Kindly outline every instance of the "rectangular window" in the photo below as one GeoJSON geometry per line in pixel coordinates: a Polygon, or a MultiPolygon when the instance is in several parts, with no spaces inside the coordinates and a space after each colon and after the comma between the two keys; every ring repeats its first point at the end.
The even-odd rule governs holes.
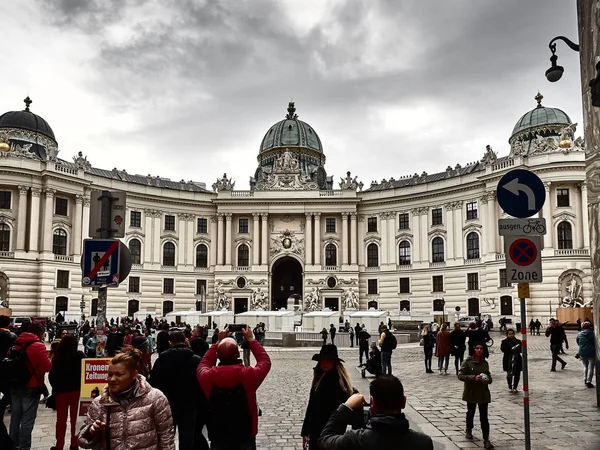
{"type": "Polygon", "coordinates": [[[56,288],[63,289],[68,289],[69,285],[70,271],[66,270],[57,270],[56,288]]]}
{"type": "Polygon", "coordinates": [[[466,208],[467,220],[470,220],[477,219],[478,215],[478,206],[477,202],[473,201],[474,202],[469,202],[466,204],[466,208]]]}
{"type": "Polygon", "coordinates": [[[0,209],[11,209],[11,202],[12,192],[10,191],[0,191],[0,209]]]}
{"type": "Polygon", "coordinates": [[[406,230],[410,228],[409,221],[409,213],[402,213],[400,214],[399,215],[399,222],[398,229],[401,230],[406,230]]]}
{"type": "Polygon", "coordinates": [[[55,213],[56,215],[67,216],[68,214],[68,199],[64,198],[57,197],[55,200],[55,213]]]}
{"type": "Polygon", "coordinates": [[[432,277],[432,291],[435,292],[443,292],[444,290],[444,284],[443,275],[437,275],[432,277]]]}
{"type": "Polygon", "coordinates": [[[129,276],[129,283],[128,292],[135,293],[139,293],[140,291],[140,277],[134,276],[129,276]]]}
{"type": "Polygon", "coordinates": [[[163,283],[163,293],[166,294],[173,294],[174,292],[174,279],[172,278],[164,278],[163,283]]]}
{"type": "Polygon", "coordinates": [[[478,273],[468,273],[467,276],[467,289],[472,291],[475,290],[479,290],[479,286],[478,273]]]}
{"type": "Polygon", "coordinates": [[[368,289],[367,293],[370,294],[378,294],[378,280],[376,279],[368,279],[367,281],[368,285],[368,289]]]}
{"type": "Polygon", "coordinates": [[[139,211],[131,211],[130,214],[130,227],[134,227],[139,228],[141,227],[141,212],[139,211]]]}
{"type": "Polygon", "coordinates": [[[249,232],[248,227],[248,219],[246,218],[240,218],[239,221],[239,225],[238,232],[241,234],[246,234],[249,232]]]}
{"type": "Polygon", "coordinates": [[[442,225],[443,223],[442,212],[442,208],[435,208],[433,209],[432,210],[432,225],[442,225]]]}
{"type": "Polygon", "coordinates": [[[197,221],[197,233],[202,234],[207,234],[208,232],[208,220],[205,218],[198,218],[197,221]]]}
{"type": "Polygon", "coordinates": [[[557,207],[568,207],[570,206],[569,195],[569,189],[567,188],[561,188],[557,189],[557,207]]]}
{"type": "Polygon", "coordinates": [[[377,217],[369,217],[367,220],[367,231],[370,232],[377,232],[377,217]]]}
{"type": "Polygon", "coordinates": [[[164,229],[168,231],[175,231],[175,216],[173,215],[165,215],[165,220],[164,229]]]}
{"type": "Polygon", "coordinates": [[[203,288],[206,295],[207,284],[207,281],[203,279],[200,279],[196,280],[196,295],[201,295],[202,293],[203,288]]]}
{"type": "Polygon", "coordinates": [[[335,233],[336,231],[336,219],[334,218],[326,218],[326,233],[335,233]]]}
{"type": "Polygon", "coordinates": [[[513,285],[507,281],[507,273],[506,269],[500,269],[499,272],[499,287],[510,287],[513,285]]]}
{"type": "Polygon", "coordinates": [[[399,279],[399,293],[404,294],[410,293],[410,280],[408,277],[404,277],[399,279]]]}

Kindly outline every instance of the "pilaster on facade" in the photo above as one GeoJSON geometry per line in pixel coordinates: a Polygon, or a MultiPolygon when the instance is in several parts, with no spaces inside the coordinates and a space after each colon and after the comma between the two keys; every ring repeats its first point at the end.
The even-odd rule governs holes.
{"type": "Polygon", "coordinates": [[[312,255],[313,257],[313,249],[314,245],[312,235],[313,225],[312,221],[313,213],[305,213],[305,225],[304,229],[305,239],[305,266],[312,266],[313,264],[312,255]]]}
{"type": "Polygon", "coordinates": [[[26,231],[27,198],[30,187],[26,186],[22,186],[18,186],[19,190],[18,216],[17,231],[17,236],[16,251],[25,251],[26,231]]]}
{"type": "Polygon", "coordinates": [[[44,200],[43,231],[43,240],[42,251],[52,257],[52,237],[53,233],[52,231],[54,208],[54,196],[57,190],[49,188],[43,190],[45,202],[44,200]]]}
{"type": "Polygon", "coordinates": [[[341,267],[348,265],[349,261],[348,234],[349,236],[348,229],[349,224],[348,219],[348,212],[342,212],[341,237],[342,241],[341,256],[341,267]]]}
{"type": "Polygon", "coordinates": [[[226,213],[225,216],[225,266],[232,266],[232,248],[233,244],[232,227],[232,213],[226,213]]]}
{"type": "Polygon", "coordinates": [[[553,246],[553,229],[552,218],[551,205],[552,201],[551,194],[551,181],[544,181],[544,185],[546,193],[546,200],[543,206],[542,211],[542,217],[546,219],[546,233],[543,237],[543,245],[544,249],[551,249],[553,246]]]}
{"type": "Polygon", "coordinates": [[[269,234],[268,213],[261,213],[261,240],[260,245],[261,251],[261,255],[260,266],[268,266],[269,262],[268,258],[269,250],[269,234]]]}
{"type": "Polygon", "coordinates": [[[320,219],[321,213],[317,211],[314,215],[314,239],[317,245],[315,245],[314,250],[314,265],[318,267],[321,265],[321,242],[322,238],[321,229],[320,219]]]}

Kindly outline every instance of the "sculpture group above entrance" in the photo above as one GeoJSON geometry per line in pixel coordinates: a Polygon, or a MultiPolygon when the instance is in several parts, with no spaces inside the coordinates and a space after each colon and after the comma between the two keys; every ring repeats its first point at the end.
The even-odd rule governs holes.
{"type": "Polygon", "coordinates": [[[257,190],[318,190],[319,186],[317,182],[313,181],[310,177],[301,173],[299,161],[298,157],[289,150],[287,148],[283,153],[276,157],[272,172],[261,171],[254,189],[257,190]]]}

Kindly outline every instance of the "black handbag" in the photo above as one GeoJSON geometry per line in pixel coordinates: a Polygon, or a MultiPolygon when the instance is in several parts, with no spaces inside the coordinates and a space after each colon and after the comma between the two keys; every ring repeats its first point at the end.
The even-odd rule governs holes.
{"type": "Polygon", "coordinates": [[[45,405],[47,409],[48,408],[49,408],[53,410],[56,410],[56,398],[54,394],[51,394],[51,395],[47,397],[45,405]]]}

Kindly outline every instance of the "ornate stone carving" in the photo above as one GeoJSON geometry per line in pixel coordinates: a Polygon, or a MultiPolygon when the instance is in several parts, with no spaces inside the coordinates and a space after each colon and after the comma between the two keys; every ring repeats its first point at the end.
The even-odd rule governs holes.
{"type": "Polygon", "coordinates": [[[490,145],[486,145],[486,150],[482,159],[481,158],[481,163],[485,166],[491,165],[497,161],[497,155],[495,151],[493,151],[491,146],[490,145]]]}
{"type": "Polygon", "coordinates": [[[584,139],[581,137],[577,137],[579,138],[576,138],[573,144],[573,151],[580,151],[588,153],[586,148],[584,139]]]}
{"type": "Polygon", "coordinates": [[[359,305],[359,301],[357,293],[350,286],[342,295],[342,300],[344,309],[347,310],[358,309],[359,305]]]}
{"type": "Polygon", "coordinates": [[[190,213],[179,213],[178,216],[179,220],[188,221],[194,221],[195,217],[195,215],[190,213]]]}
{"type": "Polygon", "coordinates": [[[75,202],[78,204],[83,204],[84,199],[83,195],[76,195],[75,198],[75,202]]]}
{"type": "Polygon", "coordinates": [[[91,203],[91,199],[88,197],[84,197],[83,202],[83,206],[85,207],[89,207],[91,203]]]}
{"type": "Polygon", "coordinates": [[[73,160],[76,167],[87,171],[91,169],[91,164],[87,159],[87,155],[83,157],[83,154],[80,150],[77,155],[73,157],[73,160]]]}
{"type": "Polygon", "coordinates": [[[363,186],[364,186],[362,182],[357,182],[357,175],[353,178],[351,177],[351,173],[349,170],[346,174],[346,178],[342,178],[339,184],[340,190],[351,190],[355,191],[357,190],[362,191],[363,186]]]}
{"type": "Polygon", "coordinates": [[[146,217],[157,218],[163,217],[162,216],[162,211],[150,209],[144,209],[144,213],[146,217]]]}
{"type": "Polygon", "coordinates": [[[229,310],[230,305],[230,301],[228,295],[225,291],[223,286],[223,282],[219,280],[215,288],[215,293],[216,305],[215,310],[229,310]]]}
{"type": "Polygon", "coordinates": [[[0,224],[12,224],[13,219],[5,215],[0,215],[0,224]]]}
{"type": "Polygon", "coordinates": [[[305,310],[310,312],[314,311],[318,311],[322,310],[321,296],[317,288],[313,287],[311,292],[307,293],[305,296],[305,310]]]}
{"type": "Polygon", "coordinates": [[[358,279],[356,278],[352,278],[348,280],[346,280],[342,279],[337,281],[341,285],[359,286],[358,285],[358,279]]]}
{"type": "Polygon", "coordinates": [[[563,296],[561,307],[567,308],[584,307],[593,307],[593,301],[584,302],[582,291],[583,285],[580,277],[574,273],[571,273],[569,279],[564,278],[562,290],[566,295],[563,296]]]}
{"type": "Polygon", "coordinates": [[[253,291],[251,302],[251,310],[257,310],[262,311],[268,309],[268,302],[267,295],[262,291],[260,287],[253,291]]]}
{"type": "Polygon", "coordinates": [[[33,145],[32,143],[22,145],[12,142],[14,143],[10,143],[9,151],[0,151],[0,157],[18,157],[30,159],[39,159],[36,154],[29,151],[33,145]]]}
{"type": "Polygon", "coordinates": [[[276,158],[273,171],[272,173],[268,173],[262,172],[261,177],[255,185],[255,190],[315,190],[319,189],[318,183],[314,181],[308,176],[301,175],[298,159],[293,153],[286,149],[283,153],[276,158]]]}
{"type": "Polygon", "coordinates": [[[294,219],[291,215],[287,214],[286,214],[282,216],[281,216],[280,220],[285,223],[289,223],[294,221],[294,219]]]}
{"type": "Polygon", "coordinates": [[[278,237],[275,238],[271,237],[271,248],[270,253],[272,257],[282,252],[287,253],[292,253],[296,254],[300,256],[304,256],[303,238],[298,238],[295,234],[295,232],[287,229],[280,233],[278,237]]]}
{"type": "Polygon", "coordinates": [[[27,195],[28,192],[30,188],[31,187],[19,185],[18,188],[21,196],[22,195],[27,195]]]}
{"type": "Polygon", "coordinates": [[[234,187],[235,183],[231,181],[231,178],[227,178],[227,174],[225,172],[223,176],[221,179],[217,179],[217,180],[212,186],[213,191],[217,192],[222,191],[232,191],[234,187]]]}
{"type": "Polygon", "coordinates": [[[41,188],[31,187],[32,196],[36,197],[40,197],[42,190],[41,188]]]}
{"type": "Polygon", "coordinates": [[[56,162],[59,151],[57,146],[53,145],[50,145],[46,147],[46,160],[52,162],[56,162]]]}
{"type": "Polygon", "coordinates": [[[535,139],[533,143],[533,148],[530,152],[531,155],[550,152],[553,152],[559,149],[559,145],[556,138],[551,136],[547,137],[537,134],[535,139]]]}
{"type": "Polygon", "coordinates": [[[419,215],[427,215],[429,210],[429,208],[427,207],[417,207],[412,210],[412,214],[416,216],[419,215]]]}
{"type": "Polygon", "coordinates": [[[523,144],[523,140],[519,139],[517,139],[511,144],[511,148],[509,156],[512,157],[519,156],[523,154],[524,153],[523,144]]]}
{"type": "Polygon", "coordinates": [[[45,198],[53,198],[56,191],[55,189],[48,188],[44,189],[45,198]]]}

